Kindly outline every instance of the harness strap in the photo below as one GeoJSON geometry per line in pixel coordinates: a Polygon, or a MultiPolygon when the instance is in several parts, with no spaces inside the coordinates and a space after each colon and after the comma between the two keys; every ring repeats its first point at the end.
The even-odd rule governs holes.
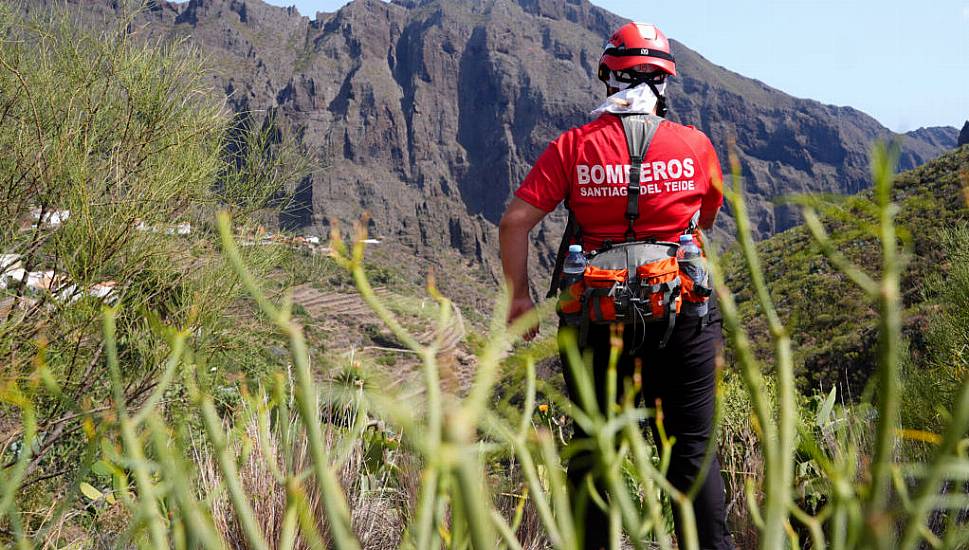
{"type": "Polygon", "coordinates": [[[692,234],[696,231],[699,226],[700,210],[697,210],[691,218],[688,226],[686,230],[683,234],[692,234]]]}
{"type": "Polygon", "coordinates": [[[642,165],[648,149],[663,119],[655,115],[635,114],[621,117],[627,144],[630,160],[629,178],[627,182],[627,206],[625,214],[628,225],[625,237],[627,242],[635,240],[635,223],[639,217],[639,200],[641,193],[641,183],[642,165]]]}
{"type": "Polygon", "coordinates": [[[598,319],[603,320],[604,316],[602,309],[602,298],[601,293],[592,301],[595,308],[595,312],[598,319]]]}
{"type": "Polygon", "coordinates": [[[579,331],[579,338],[578,345],[580,349],[585,347],[587,343],[590,322],[589,313],[589,303],[592,292],[593,289],[586,289],[581,298],[581,319],[579,331]]]}
{"type": "Polygon", "coordinates": [[[669,283],[668,290],[664,295],[664,301],[667,305],[667,328],[663,336],[658,345],[659,349],[665,348],[672,334],[675,327],[677,314],[675,305],[676,297],[681,294],[681,282],[678,276],[673,282],[669,283]]]}

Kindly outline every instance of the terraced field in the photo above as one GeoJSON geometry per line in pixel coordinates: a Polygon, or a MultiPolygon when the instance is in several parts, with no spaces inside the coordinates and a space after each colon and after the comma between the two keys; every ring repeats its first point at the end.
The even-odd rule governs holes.
{"type": "Polygon", "coordinates": [[[6,319],[16,307],[21,313],[31,309],[36,304],[35,300],[29,297],[22,296],[19,300],[14,296],[8,296],[0,297],[0,319],[6,319]]]}
{"type": "MultiPolygon", "coordinates": [[[[384,371],[392,377],[392,386],[405,385],[413,381],[419,373],[420,364],[417,355],[401,346],[387,331],[377,332],[378,341],[362,345],[356,337],[368,331],[372,334],[382,328],[381,322],[357,293],[325,292],[305,283],[293,289],[293,302],[302,308],[317,326],[327,333],[327,349],[337,353],[380,353],[396,355],[391,365],[386,366],[384,371]]],[[[466,333],[465,321],[459,309],[454,306],[451,322],[441,330],[428,319],[407,319],[403,322],[423,345],[437,342],[442,385],[447,392],[464,393],[470,387],[475,371],[475,358],[464,345],[466,333]]],[[[398,297],[384,287],[376,287],[374,292],[383,302],[392,304],[398,297]]]]}
{"type": "MultiPolygon", "coordinates": [[[[377,320],[370,309],[358,294],[330,292],[323,292],[308,284],[304,284],[294,288],[293,295],[294,303],[302,306],[311,317],[318,319],[331,316],[370,317],[375,321],[377,320]]],[[[389,298],[390,293],[385,287],[378,287],[374,289],[377,296],[383,299],[389,298]]]]}

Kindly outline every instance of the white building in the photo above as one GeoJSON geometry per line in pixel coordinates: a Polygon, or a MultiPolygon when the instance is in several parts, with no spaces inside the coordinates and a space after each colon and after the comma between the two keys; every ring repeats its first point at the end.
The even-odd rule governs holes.
{"type": "Polygon", "coordinates": [[[25,270],[21,268],[7,270],[0,274],[0,289],[4,289],[19,283],[19,282],[23,280],[26,274],[25,270]]]}
{"type": "MultiPolygon", "coordinates": [[[[54,228],[58,227],[68,220],[71,214],[69,210],[56,210],[43,212],[43,216],[41,216],[41,208],[33,208],[31,212],[34,218],[39,224],[54,228]]],[[[33,227],[38,227],[35,223],[33,227]]]]}
{"type": "Polygon", "coordinates": [[[88,294],[93,297],[100,299],[107,303],[111,304],[117,301],[118,297],[116,292],[117,284],[115,281],[106,281],[106,282],[95,284],[89,289],[88,294]]]}

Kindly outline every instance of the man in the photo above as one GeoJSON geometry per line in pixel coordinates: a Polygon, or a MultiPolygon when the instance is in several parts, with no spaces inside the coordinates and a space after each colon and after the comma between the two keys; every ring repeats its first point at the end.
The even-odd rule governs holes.
{"type": "MultiPolygon", "coordinates": [[[[593,122],[565,132],[549,145],[514,195],[500,223],[500,244],[504,273],[512,291],[511,320],[534,308],[527,281],[528,232],[563,200],[578,226],[577,241],[587,253],[610,243],[649,239],[674,242],[698,220],[700,228],[711,228],[722,203],[721,172],[718,159],[707,136],[692,128],[661,120],[642,161],[638,202],[639,216],[630,221],[627,212],[630,156],[621,116],[631,114],[665,115],[666,79],[677,74],[668,39],[653,25],[629,22],[612,36],[600,60],[599,77],[606,85],[608,100],[592,113],[600,115],[593,122]]],[[[715,358],[722,344],[721,317],[713,299],[704,318],[683,310],[675,319],[673,333],[667,337],[664,326],[647,325],[645,344],[631,342],[631,330],[625,331],[625,350],[619,364],[619,383],[632,376],[637,360],[643,366],[643,402],[648,406],[661,403],[666,434],[675,439],[668,479],[678,490],[687,491],[697,478],[712,429],[715,391],[715,358]]],[[[714,458],[693,504],[701,548],[734,548],[726,527],[723,487],[718,459],[714,458]]],[[[605,401],[610,325],[590,325],[585,347],[593,352],[593,374],[600,408],[605,401]]],[[[607,517],[595,504],[574,502],[577,510],[584,510],[585,545],[595,549],[607,547],[607,517]]],[[[576,494],[594,465],[594,458],[580,453],[569,461],[568,476],[576,494]]],[[[573,401],[577,391],[566,367],[565,382],[573,401]]],[[[576,437],[588,437],[576,427],[576,437]]],[[[653,424],[654,440],[661,441],[653,424]]]]}

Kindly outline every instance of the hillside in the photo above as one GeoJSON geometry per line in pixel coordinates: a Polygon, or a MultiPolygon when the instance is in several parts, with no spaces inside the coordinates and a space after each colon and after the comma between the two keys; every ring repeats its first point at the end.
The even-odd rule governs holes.
{"type": "MultiPolygon", "coordinates": [[[[857,399],[860,395],[875,363],[876,325],[877,313],[859,290],[825,260],[805,227],[797,227],[763,241],[758,248],[774,300],[792,336],[803,390],[808,391],[838,383],[857,399]]],[[[898,219],[900,237],[910,248],[912,256],[903,277],[902,288],[905,305],[905,331],[912,352],[918,355],[924,346],[924,330],[932,313],[925,304],[933,298],[949,267],[948,254],[939,243],[940,230],[969,221],[969,147],[962,147],[918,168],[898,175],[895,186],[895,198],[900,208],[898,219]]],[[[868,194],[838,200],[824,208],[824,221],[833,240],[845,254],[874,273],[880,265],[880,251],[872,231],[868,194]]],[[[758,316],[747,275],[734,254],[727,265],[728,286],[733,290],[762,356],[770,354],[764,320],[758,316]]]]}
{"type": "MultiPolygon", "coordinates": [[[[297,205],[284,216],[284,223],[325,235],[333,222],[356,219],[364,209],[372,213],[371,231],[402,249],[401,262],[417,257],[448,266],[452,261],[440,259],[449,249],[486,266],[478,275],[497,280],[496,222],[511,192],[549,140],[566,128],[586,122],[602,91],[594,76],[602,43],[622,19],[587,2],[556,0],[357,0],[338,11],[305,17],[292,8],[275,8],[257,0],[194,0],[184,3],[151,1],[130,27],[138,37],[187,38],[209,61],[217,88],[225,93],[229,106],[239,113],[272,111],[280,128],[296,137],[323,169],[302,182],[296,191],[297,205]]],[[[867,153],[871,142],[894,135],[872,118],[856,110],[796,98],[713,64],[681,43],[673,44],[682,75],[671,84],[672,119],[695,125],[709,133],[722,156],[732,135],[736,137],[748,186],[757,236],[765,237],[796,224],[796,215],[771,199],[793,192],[855,193],[868,185],[867,153]]],[[[902,169],[912,168],[941,153],[957,130],[947,128],[903,135],[902,169]]],[[[564,220],[560,212],[536,231],[535,281],[544,278],[564,220]]],[[[85,9],[79,16],[85,23],[114,24],[126,4],[105,0],[69,0],[85,9]]],[[[732,232],[730,212],[723,213],[718,232],[727,239],[732,232]]],[[[45,14],[50,1],[26,5],[29,12],[45,14]]]]}

